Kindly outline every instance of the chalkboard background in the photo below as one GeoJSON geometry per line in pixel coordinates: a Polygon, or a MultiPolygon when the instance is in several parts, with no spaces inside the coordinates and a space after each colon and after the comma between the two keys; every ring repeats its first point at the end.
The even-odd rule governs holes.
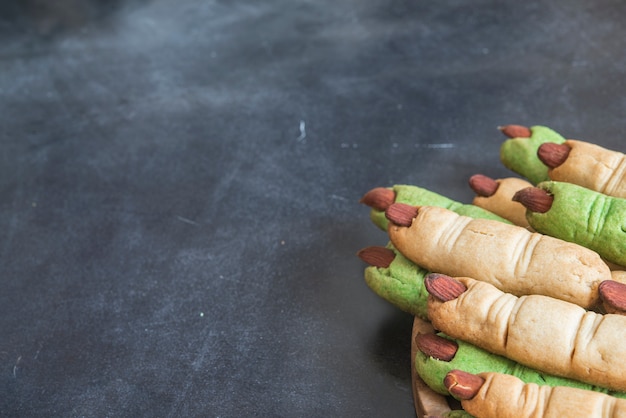
{"type": "Polygon", "coordinates": [[[533,1],[527,2],[382,0],[156,1],[30,1],[0,6],[0,416],[114,417],[119,416],[268,416],[414,416],[410,376],[410,337],[412,318],[378,298],[363,282],[364,264],[354,254],[365,246],[386,244],[387,236],[373,225],[358,199],[371,188],[402,183],[419,185],[466,203],[473,197],[466,180],[477,172],[497,178],[512,175],[499,163],[499,147],[504,138],[496,128],[502,124],[547,125],[567,137],[587,140],[623,152],[626,8],[614,1],[533,1]]]}

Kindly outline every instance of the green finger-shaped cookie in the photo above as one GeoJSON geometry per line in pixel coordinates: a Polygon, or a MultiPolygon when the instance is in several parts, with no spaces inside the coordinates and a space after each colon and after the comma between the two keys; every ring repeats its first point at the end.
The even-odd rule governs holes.
{"type": "Polygon", "coordinates": [[[394,252],[393,260],[388,267],[380,267],[372,265],[366,268],[364,274],[367,285],[378,295],[398,308],[415,316],[428,320],[427,313],[427,306],[428,292],[425,287],[424,282],[424,278],[429,272],[408,260],[389,243],[386,248],[394,252]]]}
{"type": "Polygon", "coordinates": [[[474,416],[463,410],[454,410],[443,413],[440,418],[474,418],[474,416]]]}
{"type": "Polygon", "coordinates": [[[415,370],[428,386],[436,392],[445,395],[451,395],[443,383],[445,375],[452,370],[457,369],[474,374],[482,372],[497,372],[516,376],[526,383],[535,383],[539,385],[560,386],[568,386],[605,393],[617,397],[626,398],[626,393],[613,391],[604,388],[574,380],[548,374],[522,365],[505,357],[494,354],[458,339],[453,339],[439,332],[439,336],[455,342],[458,346],[456,353],[450,361],[438,360],[417,349],[415,360],[415,370]]]}
{"type": "MultiPolygon", "coordinates": [[[[492,219],[501,221],[510,224],[511,222],[491,212],[471,204],[465,204],[431,191],[417,186],[407,185],[396,185],[389,189],[393,191],[395,195],[395,203],[404,203],[416,206],[436,206],[455,211],[459,214],[476,218],[492,219]]],[[[388,224],[388,220],[386,219],[384,210],[377,208],[373,208],[370,212],[370,218],[374,224],[383,230],[387,230],[388,224]]]]}
{"type": "Polygon", "coordinates": [[[531,183],[536,184],[542,181],[549,180],[547,167],[537,156],[537,151],[540,145],[546,142],[562,143],[566,140],[561,135],[551,129],[544,126],[534,126],[530,128],[531,133],[531,137],[517,137],[508,139],[501,145],[500,152],[500,159],[504,166],[516,173],[528,179],[531,183]]]}
{"type": "MultiPolygon", "coordinates": [[[[393,253],[390,257],[394,260],[388,265],[379,265],[375,263],[365,269],[365,280],[368,286],[378,295],[400,309],[420,318],[427,320],[427,302],[428,294],[424,285],[424,277],[431,272],[412,262],[395,249],[389,242],[386,248],[393,253]]],[[[446,207],[462,215],[469,216],[474,218],[493,219],[510,224],[511,222],[491,212],[474,205],[460,203],[441,195],[416,186],[397,185],[392,188],[396,198],[396,202],[411,204],[446,207]]],[[[371,209],[371,216],[374,223],[382,229],[386,229],[388,224],[383,210],[371,209]]],[[[367,257],[360,257],[369,263],[372,258],[367,257]]],[[[374,249],[380,252],[380,247],[374,249]]],[[[373,260],[381,259],[375,256],[373,260]]],[[[359,255],[364,255],[362,250],[359,255]]]]}
{"type": "MultiPolygon", "coordinates": [[[[602,257],[609,261],[622,266],[626,265],[626,199],[610,196],[567,182],[546,181],[538,184],[537,187],[553,197],[552,203],[548,210],[542,213],[534,210],[524,200],[519,201],[527,207],[526,217],[529,223],[536,231],[584,246],[595,251],[602,257]]],[[[518,192],[523,196],[533,190],[532,189],[518,192]]]]}

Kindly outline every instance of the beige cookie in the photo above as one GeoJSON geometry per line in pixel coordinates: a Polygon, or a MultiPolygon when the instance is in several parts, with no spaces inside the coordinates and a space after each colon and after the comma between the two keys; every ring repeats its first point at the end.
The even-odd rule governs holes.
{"type": "Polygon", "coordinates": [[[529,182],[517,177],[507,177],[509,178],[497,179],[494,180],[498,186],[494,193],[490,196],[483,196],[477,195],[473,200],[473,204],[498,215],[510,221],[514,224],[522,227],[529,228],[529,224],[526,218],[526,208],[518,202],[511,200],[516,192],[522,189],[534,186],[529,182]]]}
{"type": "Polygon", "coordinates": [[[573,183],[612,196],[626,198],[626,156],[622,153],[610,150],[589,142],[569,139],[562,144],[571,148],[565,161],[557,167],[548,170],[549,177],[553,180],[573,183]]]}
{"type": "Polygon", "coordinates": [[[619,391],[626,391],[626,346],[623,342],[626,334],[626,316],[609,314],[603,315],[586,310],[576,305],[546,296],[534,295],[518,297],[501,291],[487,283],[464,277],[456,278],[468,288],[456,298],[443,302],[431,295],[428,302],[428,315],[434,328],[454,338],[460,339],[533,368],[552,374],[573,379],[619,391]]]}
{"type": "Polygon", "coordinates": [[[490,418],[562,418],[566,417],[603,418],[626,418],[626,400],[617,398],[601,393],[570,387],[559,387],[541,386],[534,384],[526,384],[516,377],[509,375],[489,372],[477,374],[485,381],[472,399],[462,401],[463,408],[469,413],[477,417],[490,418]]]}
{"type": "Polygon", "coordinates": [[[611,272],[596,252],[576,244],[529,231],[524,228],[495,221],[465,217],[444,208],[421,206],[409,227],[390,224],[388,232],[393,245],[407,258],[429,271],[454,276],[466,276],[490,283],[502,290],[515,295],[540,294],[562,299],[587,308],[593,307],[599,302],[598,287],[602,281],[611,279],[611,272]]]}

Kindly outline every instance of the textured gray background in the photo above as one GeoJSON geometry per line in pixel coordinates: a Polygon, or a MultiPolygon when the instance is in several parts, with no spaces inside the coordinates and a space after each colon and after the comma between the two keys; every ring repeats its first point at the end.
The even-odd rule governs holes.
{"type": "Polygon", "coordinates": [[[368,189],[400,183],[416,184],[468,203],[472,197],[466,181],[475,172],[497,177],[510,175],[498,161],[502,123],[544,124],[566,135],[624,151],[625,7],[617,1],[492,2],[392,0],[150,1],[30,1],[0,5],[0,416],[112,417],[117,416],[338,416],[413,416],[409,361],[411,318],[377,298],[362,281],[363,263],[354,255],[361,247],[386,244],[386,236],[369,222],[368,210],[357,202],[368,189]]]}

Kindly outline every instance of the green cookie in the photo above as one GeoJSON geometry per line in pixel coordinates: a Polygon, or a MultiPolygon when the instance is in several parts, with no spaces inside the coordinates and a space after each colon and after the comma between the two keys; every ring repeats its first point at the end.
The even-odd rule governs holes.
{"type": "Polygon", "coordinates": [[[547,127],[541,126],[534,126],[530,128],[531,132],[531,137],[527,138],[511,138],[507,140],[501,145],[500,152],[500,159],[504,166],[516,173],[528,179],[531,183],[536,184],[542,181],[549,180],[548,173],[548,168],[537,156],[537,152],[540,145],[546,142],[562,143],[566,140],[561,135],[547,127]]]}
{"type": "Polygon", "coordinates": [[[428,321],[427,314],[427,300],[429,294],[424,285],[424,277],[430,272],[414,264],[406,258],[389,243],[387,247],[393,250],[396,256],[388,268],[370,266],[365,269],[365,280],[368,286],[378,295],[400,309],[413,315],[428,321]]]}
{"type": "Polygon", "coordinates": [[[596,251],[603,258],[619,265],[626,266],[626,199],[609,196],[571,183],[551,181],[545,181],[536,186],[546,191],[554,197],[551,208],[546,212],[542,213],[527,210],[526,217],[529,223],[536,231],[559,238],[566,241],[573,242],[596,251]]]}
{"type": "Polygon", "coordinates": [[[502,356],[496,355],[461,340],[451,338],[440,332],[438,335],[456,342],[459,346],[455,356],[450,362],[435,359],[418,350],[415,360],[415,367],[418,374],[431,389],[438,393],[445,395],[450,395],[443,382],[447,373],[455,369],[462,370],[469,373],[475,374],[483,372],[496,372],[513,375],[517,377],[526,383],[534,383],[540,385],[575,387],[604,393],[621,398],[626,398],[626,393],[611,391],[607,389],[578,381],[547,374],[525,366],[502,356]]]}
{"type": "MultiPolygon", "coordinates": [[[[493,213],[472,204],[464,204],[444,196],[420,187],[408,185],[396,185],[391,188],[396,194],[395,203],[403,203],[416,206],[433,206],[442,207],[456,212],[461,215],[477,218],[491,219],[500,221],[511,224],[511,222],[493,213]]],[[[385,216],[385,212],[373,208],[370,212],[370,217],[373,223],[381,229],[386,231],[389,222],[385,216]]]]}
{"type": "Polygon", "coordinates": [[[470,414],[463,410],[452,410],[441,415],[442,418],[474,418],[474,416],[470,414]]]}
{"type": "MultiPolygon", "coordinates": [[[[374,292],[400,309],[413,315],[427,320],[427,302],[428,294],[424,285],[424,277],[431,272],[418,266],[406,258],[389,243],[386,247],[393,250],[396,255],[393,261],[388,268],[370,266],[365,269],[365,280],[367,284],[374,292]]],[[[511,224],[511,222],[477,206],[458,202],[428,190],[415,186],[397,185],[392,188],[396,194],[396,202],[417,205],[440,206],[454,211],[459,214],[475,218],[492,219],[511,224]]],[[[374,223],[382,229],[386,230],[388,223],[383,211],[372,209],[371,216],[374,223]]]]}

